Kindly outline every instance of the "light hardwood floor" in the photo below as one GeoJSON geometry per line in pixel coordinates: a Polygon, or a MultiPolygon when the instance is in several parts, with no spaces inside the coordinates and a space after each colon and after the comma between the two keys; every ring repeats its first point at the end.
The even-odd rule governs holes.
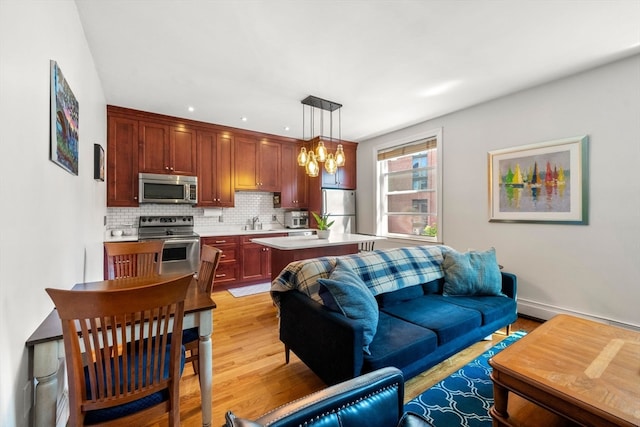
{"type": "MultiPolygon", "coordinates": [[[[217,305],[213,315],[213,426],[223,426],[226,411],[231,410],[239,417],[254,419],[276,407],[326,387],[324,383],[292,353],[290,363],[285,365],[284,348],[278,337],[278,321],[275,308],[268,293],[236,298],[223,288],[213,292],[213,298],[217,305]]],[[[506,337],[502,331],[492,336],[492,340],[477,343],[429,370],[407,381],[405,388],[405,401],[409,400],[466,364],[506,337]]],[[[181,425],[186,426],[201,426],[200,396],[197,376],[189,365],[185,367],[181,383],[181,425]]],[[[513,331],[520,330],[531,331],[541,323],[521,318],[513,325],[513,331]]],[[[166,420],[152,420],[147,426],[167,426],[166,420]]]]}

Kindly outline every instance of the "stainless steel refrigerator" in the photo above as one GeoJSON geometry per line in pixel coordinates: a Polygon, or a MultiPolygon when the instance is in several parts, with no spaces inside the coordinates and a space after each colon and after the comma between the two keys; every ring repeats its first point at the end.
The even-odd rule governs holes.
{"type": "Polygon", "coordinates": [[[335,221],[331,228],[332,232],[341,233],[356,233],[356,192],[352,190],[324,189],[322,191],[322,215],[329,215],[329,221],[335,221]]]}

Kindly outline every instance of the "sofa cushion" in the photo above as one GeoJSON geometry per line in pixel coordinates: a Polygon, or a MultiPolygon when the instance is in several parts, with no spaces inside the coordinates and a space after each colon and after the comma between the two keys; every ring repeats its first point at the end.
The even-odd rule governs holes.
{"type": "Polygon", "coordinates": [[[363,341],[363,349],[365,353],[369,353],[369,346],[376,332],[378,321],[378,307],[375,298],[361,279],[344,263],[339,258],[336,265],[327,279],[318,279],[320,286],[319,294],[323,301],[325,306],[335,311],[341,312],[347,317],[356,321],[362,325],[364,334],[363,341]]]}
{"type": "Polygon", "coordinates": [[[405,366],[435,350],[437,346],[437,335],[432,331],[403,320],[380,311],[376,335],[370,345],[371,354],[364,357],[363,371],[367,372],[388,366],[405,366]]]}
{"type": "Polygon", "coordinates": [[[495,248],[483,252],[471,251],[465,253],[461,253],[453,250],[449,250],[445,252],[442,266],[444,271],[444,282],[443,295],[501,295],[502,281],[500,272],[495,253],[495,248]]]}
{"type": "Polygon", "coordinates": [[[415,285],[397,290],[376,295],[376,299],[380,307],[384,307],[419,297],[424,295],[424,291],[423,286],[419,285],[415,285]]]}
{"type": "Polygon", "coordinates": [[[514,299],[504,296],[453,296],[449,297],[439,296],[445,301],[449,303],[476,310],[480,312],[482,316],[482,324],[485,325],[509,316],[512,313],[516,313],[517,309],[517,304],[514,299]]]}
{"type": "Polygon", "coordinates": [[[444,280],[444,278],[440,278],[424,283],[422,286],[425,295],[426,294],[442,294],[443,290],[444,280]]]}
{"type": "Polygon", "coordinates": [[[482,317],[479,311],[467,308],[454,304],[448,302],[448,298],[444,298],[437,295],[426,295],[421,297],[381,309],[385,312],[396,317],[426,328],[430,329],[436,333],[438,337],[438,345],[444,344],[452,340],[465,334],[470,330],[481,326],[482,322],[482,317]]]}

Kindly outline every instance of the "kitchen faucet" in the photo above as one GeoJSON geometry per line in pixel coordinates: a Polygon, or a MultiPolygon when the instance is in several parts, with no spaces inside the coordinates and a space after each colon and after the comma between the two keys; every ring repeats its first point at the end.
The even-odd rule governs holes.
{"type": "Polygon", "coordinates": [[[252,230],[256,230],[256,223],[260,223],[259,218],[258,216],[254,216],[252,219],[252,230]]]}

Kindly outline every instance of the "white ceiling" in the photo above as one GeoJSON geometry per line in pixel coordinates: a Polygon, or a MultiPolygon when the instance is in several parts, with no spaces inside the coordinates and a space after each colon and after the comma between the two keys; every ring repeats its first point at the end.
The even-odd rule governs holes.
{"type": "Polygon", "coordinates": [[[297,138],[303,137],[301,99],[313,95],[343,104],[341,111],[343,139],[359,141],[640,52],[640,0],[297,0],[76,0],[81,21],[109,104],[297,138]]]}

